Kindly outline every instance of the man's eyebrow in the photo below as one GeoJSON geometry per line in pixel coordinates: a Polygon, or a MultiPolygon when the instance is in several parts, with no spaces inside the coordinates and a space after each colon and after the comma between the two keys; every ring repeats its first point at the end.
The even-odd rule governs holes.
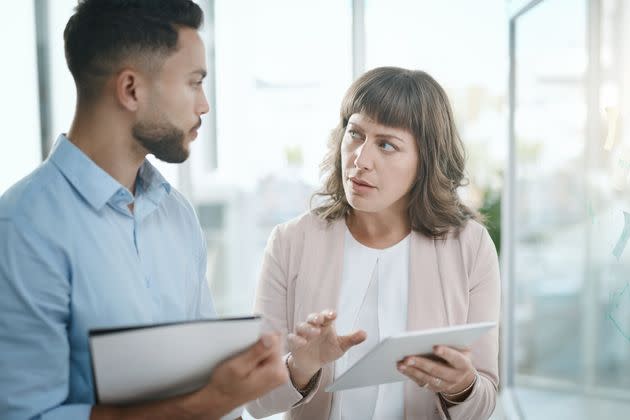
{"type": "Polygon", "coordinates": [[[197,74],[201,75],[202,78],[205,78],[207,74],[207,71],[203,69],[200,69],[193,71],[189,74],[197,74]]]}

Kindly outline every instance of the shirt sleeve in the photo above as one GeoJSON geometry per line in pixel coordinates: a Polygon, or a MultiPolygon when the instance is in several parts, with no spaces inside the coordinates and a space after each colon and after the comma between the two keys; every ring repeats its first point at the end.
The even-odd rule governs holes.
{"type": "Polygon", "coordinates": [[[70,352],[67,331],[70,316],[69,312],[70,298],[69,265],[65,253],[51,241],[35,231],[28,222],[20,223],[10,219],[0,219],[0,310],[0,409],[0,418],[9,420],[37,418],[44,419],[89,419],[91,405],[64,405],[69,393],[70,352]]]}
{"type": "Polygon", "coordinates": [[[213,318],[217,316],[207,277],[207,244],[205,236],[200,226],[199,227],[199,241],[195,271],[195,277],[193,280],[196,287],[195,302],[194,319],[202,319],[213,318]]]}

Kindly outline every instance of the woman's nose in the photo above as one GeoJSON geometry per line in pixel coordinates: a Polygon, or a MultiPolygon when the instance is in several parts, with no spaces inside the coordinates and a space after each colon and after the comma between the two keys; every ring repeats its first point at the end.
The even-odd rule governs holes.
{"type": "Polygon", "coordinates": [[[355,152],[355,158],[354,163],[355,167],[365,170],[369,170],[372,169],[373,161],[372,163],[371,148],[369,142],[365,141],[362,145],[357,148],[355,152]]]}

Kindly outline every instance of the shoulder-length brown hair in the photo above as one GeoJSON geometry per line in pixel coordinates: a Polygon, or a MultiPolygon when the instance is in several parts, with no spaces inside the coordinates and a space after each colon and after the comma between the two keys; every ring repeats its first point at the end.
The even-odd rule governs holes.
{"type": "Polygon", "coordinates": [[[480,216],[461,202],[456,189],[465,184],[465,151],[455,126],[453,115],[447,95],[440,85],[425,72],[392,67],[381,67],[366,72],[350,86],[342,102],[339,123],[333,131],[329,140],[327,153],[321,165],[324,182],[322,187],[312,198],[323,197],[323,202],[313,209],[314,213],[329,221],[345,217],[351,209],[344,192],[342,179],[341,144],[350,115],[361,113],[384,125],[409,130],[415,137],[419,153],[417,175],[409,194],[409,217],[412,229],[430,237],[439,238],[454,230],[458,231],[470,219],[481,220],[480,216]]]}

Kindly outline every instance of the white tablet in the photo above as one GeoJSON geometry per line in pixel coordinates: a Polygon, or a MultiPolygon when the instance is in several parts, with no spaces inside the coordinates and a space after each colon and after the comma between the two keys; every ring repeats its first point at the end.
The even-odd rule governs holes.
{"type": "Polygon", "coordinates": [[[104,404],[122,404],[137,403],[170,397],[188,393],[200,388],[206,384],[215,366],[222,361],[246,349],[257,341],[260,335],[262,320],[259,316],[223,318],[109,329],[90,330],[89,339],[94,380],[96,402],[104,404]]]}
{"type": "Polygon", "coordinates": [[[331,392],[354,388],[404,381],[409,379],[397,370],[397,362],[410,355],[433,354],[433,345],[445,345],[455,347],[468,347],[481,336],[496,326],[496,322],[485,322],[409,332],[385,338],[369,352],[348,369],[326,388],[326,392],[331,392]]]}

